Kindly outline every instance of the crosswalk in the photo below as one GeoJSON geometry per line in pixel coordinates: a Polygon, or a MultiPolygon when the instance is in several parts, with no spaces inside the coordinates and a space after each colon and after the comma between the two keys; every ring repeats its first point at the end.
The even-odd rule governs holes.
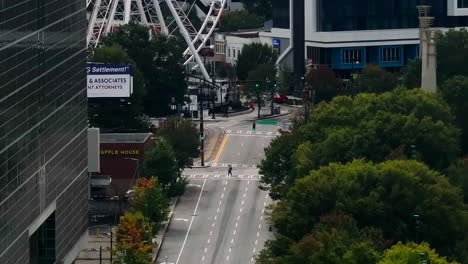
{"type": "Polygon", "coordinates": [[[184,174],[183,176],[187,179],[198,179],[219,180],[251,180],[256,181],[260,180],[261,176],[262,175],[252,174],[241,174],[237,175],[235,174],[231,176],[227,176],[226,174],[184,174]]]}
{"type": "Polygon", "coordinates": [[[281,133],[279,132],[265,131],[261,131],[243,130],[226,130],[226,134],[233,135],[241,135],[260,136],[268,136],[275,137],[281,135],[281,133]]]}
{"type": "MultiPolygon", "coordinates": [[[[205,165],[211,167],[223,168],[227,168],[230,164],[233,168],[247,168],[245,169],[251,168],[256,169],[259,167],[255,164],[242,164],[224,163],[218,163],[206,162],[205,165]]],[[[193,165],[197,166],[200,166],[201,164],[198,162],[193,165]]]]}

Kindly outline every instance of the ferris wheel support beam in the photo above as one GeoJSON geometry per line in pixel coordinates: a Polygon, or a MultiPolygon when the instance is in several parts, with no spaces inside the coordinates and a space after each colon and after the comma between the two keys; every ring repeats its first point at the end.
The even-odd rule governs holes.
{"type": "Polygon", "coordinates": [[[124,24],[128,24],[130,22],[131,6],[131,1],[129,0],[123,0],[124,4],[124,24]]]}
{"type": "Polygon", "coordinates": [[[170,11],[177,23],[181,34],[184,38],[192,54],[200,68],[201,71],[205,79],[211,82],[211,79],[198,53],[193,44],[189,34],[187,30],[183,24],[171,0],[165,0],[170,10],[170,11]]]}
{"type": "Polygon", "coordinates": [[[197,52],[195,53],[191,52],[192,54],[190,58],[183,64],[186,65],[192,60],[194,56],[193,54],[197,54],[198,56],[198,53],[205,45],[208,39],[210,38],[214,31],[217,24],[218,24],[223,12],[224,7],[226,2],[226,0],[222,0],[222,4],[219,12],[217,17],[216,17],[215,21],[210,29],[210,30],[207,35],[203,40],[202,44],[197,48],[197,52]]]}
{"type": "Polygon", "coordinates": [[[118,0],[114,0],[112,4],[111,11],[110,15],[108,20],[109,20],[106,26],[105,33],[109,33],[112,25],[114,24],[114,19],[116,12],[117,8],[118,0]]]}
{"type": "MultiPolygon", "coordinates": [[[[210,8],[202,25],[194,39],[193,38],[192,43],[196,44],[195,43],[198,41],[201,35],[204,31],[208,23],[208,19],[211,15],[214,9],[215,3],[217,1],[213,1],[210,6],[210,8]]],[[[188,48],[184,51],[183,55],[185,56],[188,54],[189,50],[188,48]]],[[[204,43],[203,45],[200,46],[204,46],[204,43]]]]}
{"type": "Polygon", "coordinates": [[[101,0],[96,0],[95,5],[95,7],[94,7],[91,15],[89,24],[88,28],[87,37],[87,45],[89,45],[91,39],[94,33],[94,24],[95,26],[98,10],[98,8],[101,4],[101,0]]]}
{"type": "Polygon", "coordinates": [[[160,23],[161,31],[163,33],[167,35],[169,32],[164,19],[159,2],[158,0],[152,0],[155,7],[159,23],[160,23]]]}

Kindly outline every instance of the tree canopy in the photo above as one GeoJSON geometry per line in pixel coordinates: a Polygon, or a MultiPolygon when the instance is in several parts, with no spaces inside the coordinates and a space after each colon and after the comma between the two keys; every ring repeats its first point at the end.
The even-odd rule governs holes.
{"type": "Polygon", "coordinates": [[[295,183],[288,191],[287,195],[274,209],[271,217],[274,224],[280,234],[297,241],[301,240],[319,221],[321,215],[342,213],[355,217],[358,227],[374,227],[383,231],[384,237],[392,241],[404,241],[408,239],[417,240],[413,215],[417,214],[422,216],[423,227],[420,231],[420,237],[427,241],[439,251],[447,255],[453,255],[453,248],[461,241],[465,240],[468,234],[467,210],[459,190],[449,184],[445,177],[416,161],[388,161],[375,165],[361,160],[357,160],[347,164],[339,164],[333,163],[328,166],[310,172],[309,176],[299,179],[295,183]]]}
{"type": "Polygon", "coordinates": [[[199,133],[195,123],[193,121],[181,118],[177,116],[172,116],[160,124],[156,131],[157,135],[162,137],[170,143],[174,150],[175,155],[180,169],[193,165],[193,158],[198,157],[199,153],[200,140],[199,139],[199,133]]]}
{"type": "Polygon", "coordinates": [[[342,85],[341,80],[337,78],[334,72],[330,68],[326,67],[318,67],[320,68],[310,70],[305,77],[306,83],[311,89],[315,91],[315,96],[314,101],[317,103],[323,101],[330,101],[334,97],[338,95],[341,89],[342,85]]]}
{"type": "Polygon", "coordinates": [[[377,93],[381,93],[389,91],[397,87],[397,79],[394,74],[386,71],[382,68],[374,64],[367,64],[363,69],[361,75],[359,76],[359,80],[358,84],[359,86],[359,90],[362,92],[377,93]]]}
{"type": "Polygon", "coordinates": [[[457,75],[468,76],[468,69],[466,66],[466,61],[468,61],[468,29],[458,29],[456,30],[449,30],[449,31],[439,35],[436,41],[437,49],[437,76],[439,84],[442,84],[447,80],[457,75]]]}
{"type": "Polygon", "coordinates": [[[468,153],[468,90],[468,77],[465,76],[458,75],[446,80],[441,86],[439,90],[443,97],[445,99],[452,109],[453,114],[455,115],[456,123],[461,130],[461,144],[463,153],[468,153]]]}
{"type": "Polygon", "coordinates": [[[379,251],[385,242],[380,231],[375,229],[359,229],[354,221],[351,217],[344,215],[329,215],[321,217],[320,223],[315,226],[311,232],[299,241],[291,244],[287,250],[282,254],[273,248],[269,247],[262,251],[257,260],[257,264],[301,264],[305,263],[324,264],[360,264],[364,263],[369,264],[376,263],[379,258],[379,251]]]}
{"type": "Polygon", "coordinates": [[[236,11],[231,11],[224,15],[220,21],[220,32],[231,32],[240,30],[245,29],[255,29],[263,27],[263,18],[246,10],[240,10],[236,11]]]}
{"type": "Polygon", "coordinates": [[[131,207],[134,212],[141,212],[144,217],[148,219],[151,225],[151,231],[153,235],[156,235],[160,230],[162,222],[166,220],[169,212],[169,202],[158,183],[156,178],[152,177],[153,178],[139,178],[136,185],[133,188],[136,194],[132,196],[131,203],[131,207]]]}
{"type": "Polygon", "coordinates": [[[176,157],[174,151],[172,147],[165,139],[159,139],[154,142],[154,144],[145,154],[145,159],[143,165],[143,175],[147,178],[156,177],[158,181],[163,187],[167,195],[172,196],[176,196],[181,194],[177,192],[175,193],[173,192],[179,188],[179,184],[181,181],[181,173],[177,163],[176,157]]]}
{"type": "Polygon", "coordinates": [[[460,264],[457,262],[450,262],[444,257],[438,255],[435,250],[431,249],[428,243],[417,244],[413,242],[410,242],[406,244],[400,242],[389,249],[384,252],[383,258],[377,264],[417,264],[422,263],[423,259],[427,261],[426,263],[437,264],[460,264]],[[426,254],[422,257],[421,253],[426,254]]]}
{"type": "Polygon", "coordinates": [[[184,60],[183,55],[184,48],[176,37],[172,37],[162,34],[158,34],[150,38],[148,30],[146,27],[133,22],[119,27],[118,31],[108,34],[103,40],[104,44],[108,46],[116,44],[120,45],[123,49],[135,62],[143,74],[145,86],[147,90],[147,94],[144,98],[144,109],[145,113],[151,116],[163,116],[170,112],[170,104],[173,97],[176,103],[183,103],[187,84],[185,80],[185,69],[183,65],[184,60]]]}
{"type": "Polygon", "coordinates": [[[236,70],[237,76],[239,80],[247,80],[250,72],[256,70],[259,65],[274,65],[277,59],[277,52],[271,47],[266,44],[254,43],[250,44],[244,45],[238,57],[236,66],[236,70]]]}
{"type": "Polygon", "coordinates": [[[313,114],[309,123],[293,130],[291,134],[286,134],[275,140],[271,144],[266,150],[266,158],[260,163],[260,168],[263,175],[262,180],[272,191],[272,197],[280,198],[282,191],[295,181],[294,179],[308,175],[309,171],[325,166],[332,162],[341,162],[345,163],[357,158],[362,158],[376,162],[380,162],[390,159],[405,159],[412,158],[412,145],[417,153],[416,158],[426,163],[432,168],[440,170],[447,168],[449,164],[458,158],[459,150],[458,140],[459,132],[453,125],[453,119],[448,106],[439,95],[425,92],[420,89],[409,90],[399,89],[379,95],[373,94],[361,94],[353,98],[344,96],[336,97],[329,103],[324,102],[315,107],[313,114]]]}

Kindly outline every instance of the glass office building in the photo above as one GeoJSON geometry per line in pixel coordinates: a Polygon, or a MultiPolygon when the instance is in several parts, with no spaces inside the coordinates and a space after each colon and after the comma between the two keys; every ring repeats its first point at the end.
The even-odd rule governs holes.
{"type": "Polygon", "coordinates": [[[0,2],[0,264],[34,264],[71,263],[73,252],[86,233],[88,219],[87,215],[88,189],[87,164],[87,133],[86,65],[85,36],[86,27],[85,0],[11,0],[0,2]]]}
{"type": "MultiPolygon", "coordinates": [[[[348,78],[351,72],[356,71],[368,64],[376,64],[391,71],[397,71],[409,61],[419,55],[419,25],[417,5],[432,5],[430,15],[435,18],[433,27],[445,29],[468,26],[468,0],[327,0],[306,0],[304,9],[305,17],[305,60],[308,65],[326,65],[333,69],[343,78],[348,78]]],[[[284,29],[289,29],[289,0],[273,0],[273,29],[266,35],[275,39],[284,40],[280,43],[285,43],[290,36],[286,34],[284,29]]],[[[294,0],[295,3],[305,0],[294,0]]],[[[279,47],[284,51],[287,47],[279,47]]]]}

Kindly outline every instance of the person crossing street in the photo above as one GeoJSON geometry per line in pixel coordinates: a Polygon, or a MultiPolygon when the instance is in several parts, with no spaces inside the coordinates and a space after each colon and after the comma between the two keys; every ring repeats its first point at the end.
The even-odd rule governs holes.
{"type": "Polygon", "coordinates": [[[228,176],[231,176],[232,178],[232,166],[230,165],[228,165],[228,176]]]}

